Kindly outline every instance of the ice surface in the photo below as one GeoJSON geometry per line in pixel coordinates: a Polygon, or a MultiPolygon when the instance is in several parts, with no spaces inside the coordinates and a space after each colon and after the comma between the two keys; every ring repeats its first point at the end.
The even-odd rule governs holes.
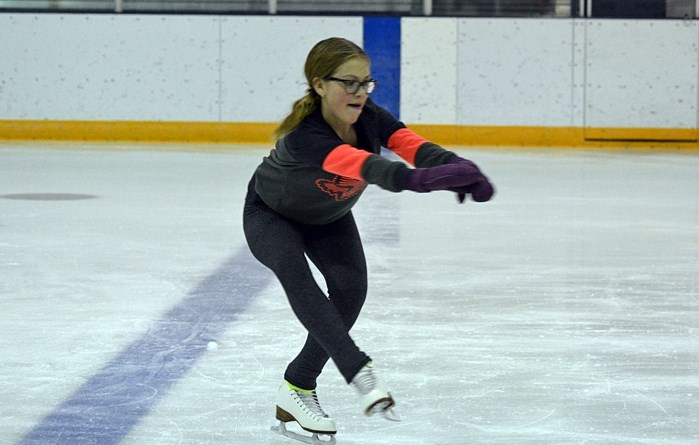
{"type": "MultiPolygon", "coordinates": [[[[699,161],[698,155],[576,151],[458,150],[479,164],[495,183],[498,193],[491,203],[458,205],[452,193],[394,194],[371,186],[356,209],[370,270],[368,302],[352,334],[359,346],[371,355],[395,397],[400,424],[362,416],[354,395],[331,363],[320,380],[319,397],[338,425],[337,444],[692,444],[699,443],[699,161]]],[[[249,176],[269,148],[256,146],[181,146],[172,151],[156,145],[5,143],[0,150],[0,444],[108,444],[141,445],[200,444],[292,444],[291,440],[273,433],[274,397],[286,364],[303,344],[304,332],[292,314],[279,284],[249,256],[241,229],[242,202],[249,176]],[[210,340],[219,343],[216,351],[205,348],[210,340]]]]}

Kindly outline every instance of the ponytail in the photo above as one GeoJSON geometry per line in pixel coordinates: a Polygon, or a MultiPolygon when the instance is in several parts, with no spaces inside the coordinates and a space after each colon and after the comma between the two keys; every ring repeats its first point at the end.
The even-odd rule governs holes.
{"type": "Polygon", "coordinates": [[[313,88],[309,86],[309,88],[304,96],[293,104],[291,112],[276,129],[273,134],[275,141],[280,139],[293,130],[298,127],[303,120],[317,109],[319,105],[319,97],[313,88]]]}

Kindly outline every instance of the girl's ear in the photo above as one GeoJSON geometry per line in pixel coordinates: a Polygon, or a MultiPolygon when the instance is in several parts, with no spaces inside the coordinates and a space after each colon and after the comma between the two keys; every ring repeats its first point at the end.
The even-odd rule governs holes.
{"type": "Polygon", "coordinates": [[[325,84],[324,82],[321,78],[318,77],[314,78],[312,82],[312,86],[315,91],[321,98],[325,96],[325,84]]]}

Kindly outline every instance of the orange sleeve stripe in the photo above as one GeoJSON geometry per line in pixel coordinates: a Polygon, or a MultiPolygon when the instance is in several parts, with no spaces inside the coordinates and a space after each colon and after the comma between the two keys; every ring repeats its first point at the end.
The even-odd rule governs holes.
{"type": "Polygon", "coordinates": [[[388,142],[388,148],[409,163],[414,166],[416,154],[421,145],[429,141],[410,130],[406,128],[401,128],[392,134],[388,142]]]}
{"type": "Polygon", "coordinates": [[[334,148],[326,157],[322,164],[322,168],[329,172],[350,178],[363,180],[361,173],[364,164],[367,158],[371,156],[371,153],[355,148],[348,144],[343,144],[334,148]]]}

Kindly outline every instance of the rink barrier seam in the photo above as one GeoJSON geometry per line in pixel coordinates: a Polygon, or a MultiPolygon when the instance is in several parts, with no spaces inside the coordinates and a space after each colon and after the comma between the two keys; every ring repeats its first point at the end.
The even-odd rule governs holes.
{"type": "MultiPolygon", "coordinates": [[[[449,146],[585,148],[631,148],[661,150],[699,150],[699,131],[695,128],[595,128],[573,127],[517,126],[473,126],[418,124],[408,124],[409,127],[426,138],[442,145],[449,146]]],[[[278,123],[213,122],[115,121],[0,120],[0,141],[64,141],[186,143],[271,144],[273,132],[278,123]]]]}

